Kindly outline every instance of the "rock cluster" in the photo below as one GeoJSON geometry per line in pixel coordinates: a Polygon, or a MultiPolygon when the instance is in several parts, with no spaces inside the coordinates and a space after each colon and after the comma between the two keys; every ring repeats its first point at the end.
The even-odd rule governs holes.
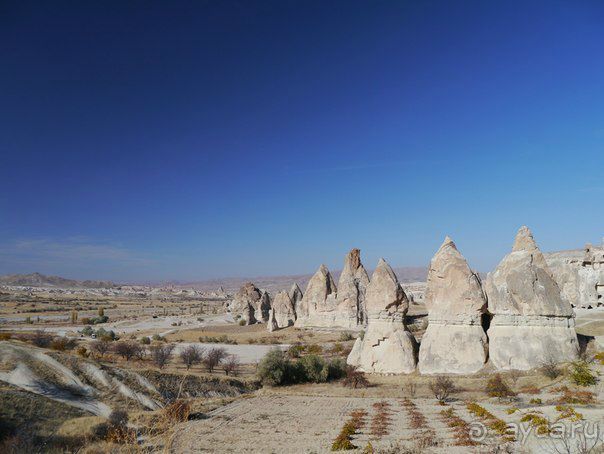
{"type": "Polygon", "coordinates": [[[229,309],[234,318],[244,320],[248,326],[257,322],[256,313],[257,308],[261,305],[261,301],[263,297],[263,293],[251,282],[246,282],[235,295],[233,300],[230,305],[229,309]]]}
{"type": "Polygon", "coordinates": [[[576,359],[578,355],[578,342],[574,327],[574,314],[569,302],[562,298],[560,290],[549,269],[543,255],[537,246],[529,229],[523,226],[518,233],[511,253],[506,256],[493,272],[489,273],[486,282],[489,312],[494,315],[488,331],[489,341],[489,355],[494,366],[499,369],[516,369],[525,370],[538,367],[545,361],[563,362],[576,359]]]}
{"type": "Polygon", "coordinates": [[[361,262],[359,249],[352,249],[346,256],[343,269],[337,287],[333,278],[326,266],[322,265],[309,282],[306,290],[296,309],[298,317],[295,326],[300,328],[317,327],[335,327],[351,329],[361,329],[366,322],[365,295],[365,290],[370,280],[361,262]]]}
{"type": "Polygon", "coordinates": [[[381,258],[366,289],[365,302],[367,318],[367,327],[365,335],[357,339],[347,360],[348,364],[352,365],[365,372],[386,373],[410,373],[415,369],[416,361],[416,343],[412,334],[405,327],[405,316],[409,307],[409,302],[392,269],[384,260],[381,258]]]}
{"type": "Polygon", "coordinates": [[[421,342],[418,366],[420,372],[426,374],[456,373],[461,374],[474,373],[481,369],[487,360],[488,348],[487,337],[481,325],[482,317],[486,312],[487,302],[478,275],[472,271],[452,240],[447,237],[431,261],[428,274],[425,301],[429,314],[429,324],[421,342]]]}

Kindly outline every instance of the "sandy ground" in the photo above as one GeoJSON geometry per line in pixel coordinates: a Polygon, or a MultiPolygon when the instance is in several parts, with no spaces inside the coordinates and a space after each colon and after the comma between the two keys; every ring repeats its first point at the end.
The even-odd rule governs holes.
{"type": "MultiPolygon", "coordinates": [[[[438,405],[434,399],[411,399],[427,420],[427,427],[420,429],[412,429],[410,418],[399,399],[387,399],[351,397],[327,397],[291,395],[259,396],[247,399],[240,399],[228,405],[210,412],[207,419],[182,425],[174,438],[170,452],[177,454],[195,452],[272,453],[327,453],[342,426],[353,410],[362,409],[368,412],[367,425],[353,437],[353,444],[362,449],[369,442],[376,448],[386,448],[396,444],[409,447],[428,430],[434,430],[433,441],[437,444],[426,452],[460,453],[475,452],[494,452],[492,448],[505,443],[501,436],[488,429],[477,447],[456,446],[453,432],[441,419],[440,412],[445,408],[453,408],[456,414],[477,431],[483,430],[483,421],[469,412],[464,401],[456,401],[445,407],[438,405]],[[390,404],[391,421],[388,427],[388,434],[377,437],[371,434],[371,419],[376,413],[373,403],[386,401],[390,404]]],[[[519,435],[517,441],[509,445],[513,452],[553,452],[557,441],[536,436],[529,426],[525,424],[525,435],[519,435]]],[[[533,409],[526,408],[509,415],[506,411],[511,405],[489,401],[480,404],[500,419],[508,423],[519,424],[522,417],[533,409]]],[[[587,409],[580,410],[589,424],[604,423],[604,414],[601,409],[587,409]]],[[[553,420],[557,414],[553,406],[542,406],[536,409],[553,420]]]]}

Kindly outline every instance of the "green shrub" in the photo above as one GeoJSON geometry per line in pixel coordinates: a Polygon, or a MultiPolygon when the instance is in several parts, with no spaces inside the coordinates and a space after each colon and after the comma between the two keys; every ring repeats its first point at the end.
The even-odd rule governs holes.
{"type": "Polygon", "coordinates": [[[290,373],[290,363],[289,359],[283,351],[277,349],[269,351],[258,365],[258,369],[257,373],[262,385],[275,386],[286,384],[290,373]]]}
{"type": "Polygon", "coordinates": [[[335,380],[342,378],[346,375],[347,367],[346,360],[343,358],[335,358],[329,362],[328,367],[328,381],[335,380]]]}
{"type": "Polygon", "coordinates": [[[303,345],[292,345],[288,350],[288,355],[292,358],[299,358],[301,355],[306,349],[307,348],[303,345]]]}
{"type": "Polygon", "coordinates": [[[238,320],[240,321],[238,322],[239,326],[244,326],[246,325],[246,321],[244,319],[240,319],[242,320],[238,320]]]}
{"type": "Polygon", "coordinates": [[[143,337],[142,337],[140,341],[142,345],[150,345],[151,343],[151,339],[147,336],[143,337]]]}
{"type": "Polygon", "coordinates": [[[86,336],[91,336],[94,332],[91,326],[87,326],[80,331],[81,333],[82,334],[86,336]]]}
{"type": "Polygon", "coordinates": [[[578,361],[571,364],[570,380],[577,385],[586,387],[595,385],[597,382],[597,377],[591,370],[587,362],[583,361],[578,361]]]}
{"type": "Polygon", "coordinates": [[[299,364],[301,365],[305,373],[305,381],[316,383],[326,382],[328,378],[329,370],[329,366],[322,357],[315,355],[309,355],[303,357],[299,360],[299,364]]]}

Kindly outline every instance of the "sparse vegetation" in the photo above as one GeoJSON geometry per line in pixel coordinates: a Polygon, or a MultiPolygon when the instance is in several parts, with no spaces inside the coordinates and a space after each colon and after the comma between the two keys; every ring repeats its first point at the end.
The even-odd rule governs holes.
{"type": "Polygon", "coordinates": [[[355,368],[351,366],[347,366],[345,372],[345,376],[342,382],[343,386],[355,389],[360,388],[367,388],[370,384],[364,373],[355,369],[355,368]]]}
{"type": "Polygon", "coordinates": [[[208,371],[208,372],[212,373],[215,368],[220,365],[227,356],[226,350],[223,348],[217,347],[219,348],[211,348],[204,356],[202,361],[208,371]]]}
{"type": "Polygon", "coordinates": [[[490,397],[507,398],[516,396],[516,394],[508,385],[500,374],[496,374],[491,378],[489,379],[486,385],[485,391],[490,397]]]}
{"type": "Polygon", "coordinates": [[[165,343],[167,344],[159,344],[151,346],[151,358],[156,367],[157,367],[161,370],[170,360],[172,356],[174,345],[165,343]]]}
{"type": "Polygon", "coordinates": [[[552,380],[556,379],[563,372],[559,368],[557,362],[551,358],[549,358],[543,362],[541,366],[541,371],[543,375],[552,380]]]}
{"type": "Polygon", "coordinates": [[[569,377],[572,382],[577,385],[585,387],[592,386],[596,384],[598,380],[596,375],[591,369],[589,365],[586,361],[576,361],[571,364],[569,377]]]}
{"type": "Polygon", "coordinates": [[[437,400],[442,404],[446,402],[452,394],[456,392],[456,387],[452,379],[448,377],[443,376],[439,376],[430,383],[430,389],[437,400]]]}
{"type": "Polygon", "coordinates": [[[200,364],[203,359],[205,349],[196,345],[191,345],[184,348],[180,353],[180,357],[182,362],[188,370],[193,366],[197,364],[200,364]]]}

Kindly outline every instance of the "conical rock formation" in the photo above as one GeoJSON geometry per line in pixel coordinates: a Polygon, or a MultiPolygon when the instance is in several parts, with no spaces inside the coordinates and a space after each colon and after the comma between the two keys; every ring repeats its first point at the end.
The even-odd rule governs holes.
{"type": "Polygon", "coordinates": [[[472,271],[452,240],[447,237],[431,261],[428,275],[425,302],[429,312],[429,324],[420,344],[418,368],[422,374],[432,374],[454,373],[461,374],[475,373],[483,367],[487,359],[488,349],[487,337],[481,325],[482,316],[486,311],[487,302],[478,276],[472,271]]]}
{"type": "Polygon", "coordinates": [[[323,264],[311,279],[299,305],[300,310],[296,307],[297,318],[296,327],[319,327],[342,328],[356,330],[361,329],[366,322],[364,299],[365,290],[369,280],[367,273],[360,261],[360,249],[352,249],[346,256],[343,269],[337,287],[334,282],[332,276],[323,264]]]}
{"type": "Polygon", "coordinates": [[[296,319],[296,315],[292,301],[288,293],[284,291],[279,291],[275,297],[272,306],[271,312],[275,321],[276,326],[279,328],[284,328],[293,325],[296,319]]]}
{"type": "Polygon", "coordinates": [[[578,355],[578,342],[575,330],[573,310],[569,303],[561,297],[560,289],[553,278],[543,255],[537,246],[529,229],[523,226],[517,234],[512,252],[505,257],[494,271],[488,274],[486,285],[486,290],[489,302],[489,311],[494,315],[488,333],[490,346],[489,353],[492,363],[499,369],[516,369],[525,370],[538,367],[545,361],[565,362],[576,359],[578,355]]]}
{"type": "Polygon", "coordinates": [[[300,288],[297,283],[294,282],[291,287],[289,292],[289,296],[294,306],[294,309],[297,314],[298,308],[298,307],[303,297],[303,294],[300,288]]]}
{"type": "Polygon", "coordinates": [[[297,310],[297,319],[295,325],[297,327],[309,327],[316,326],[317,321],[321,322],[322,314],[330,308],[335,309],[335,299],[336,285],[329,271],[325,265],[321,265],[317,271],[310,280],[302,299],[299,304],[299,310],[297,310]]]}
{"type": "Polygon", "coordinates": [[[365,299],[368,321],[366,332],[364,336],[357,339],[352,350],[346,362],[364,372],[377,373],[409,373],[414,371],[416,363],[416,343],[414,337],[405,327],[404,318],[409,306],[409,302],[392,269],[384,260],[380,259],[377,267],[373,274],[370,282],[367,286],[365,299]]]}
{"type": "Polygon", "coordinates": [[[267,322],[269,318],[269,312],[271,308],[271,304],[270,295],[266,291],[262,291],[259,301],[256,302],[255,309],[255,317],[258,322],[267,322]]]}

